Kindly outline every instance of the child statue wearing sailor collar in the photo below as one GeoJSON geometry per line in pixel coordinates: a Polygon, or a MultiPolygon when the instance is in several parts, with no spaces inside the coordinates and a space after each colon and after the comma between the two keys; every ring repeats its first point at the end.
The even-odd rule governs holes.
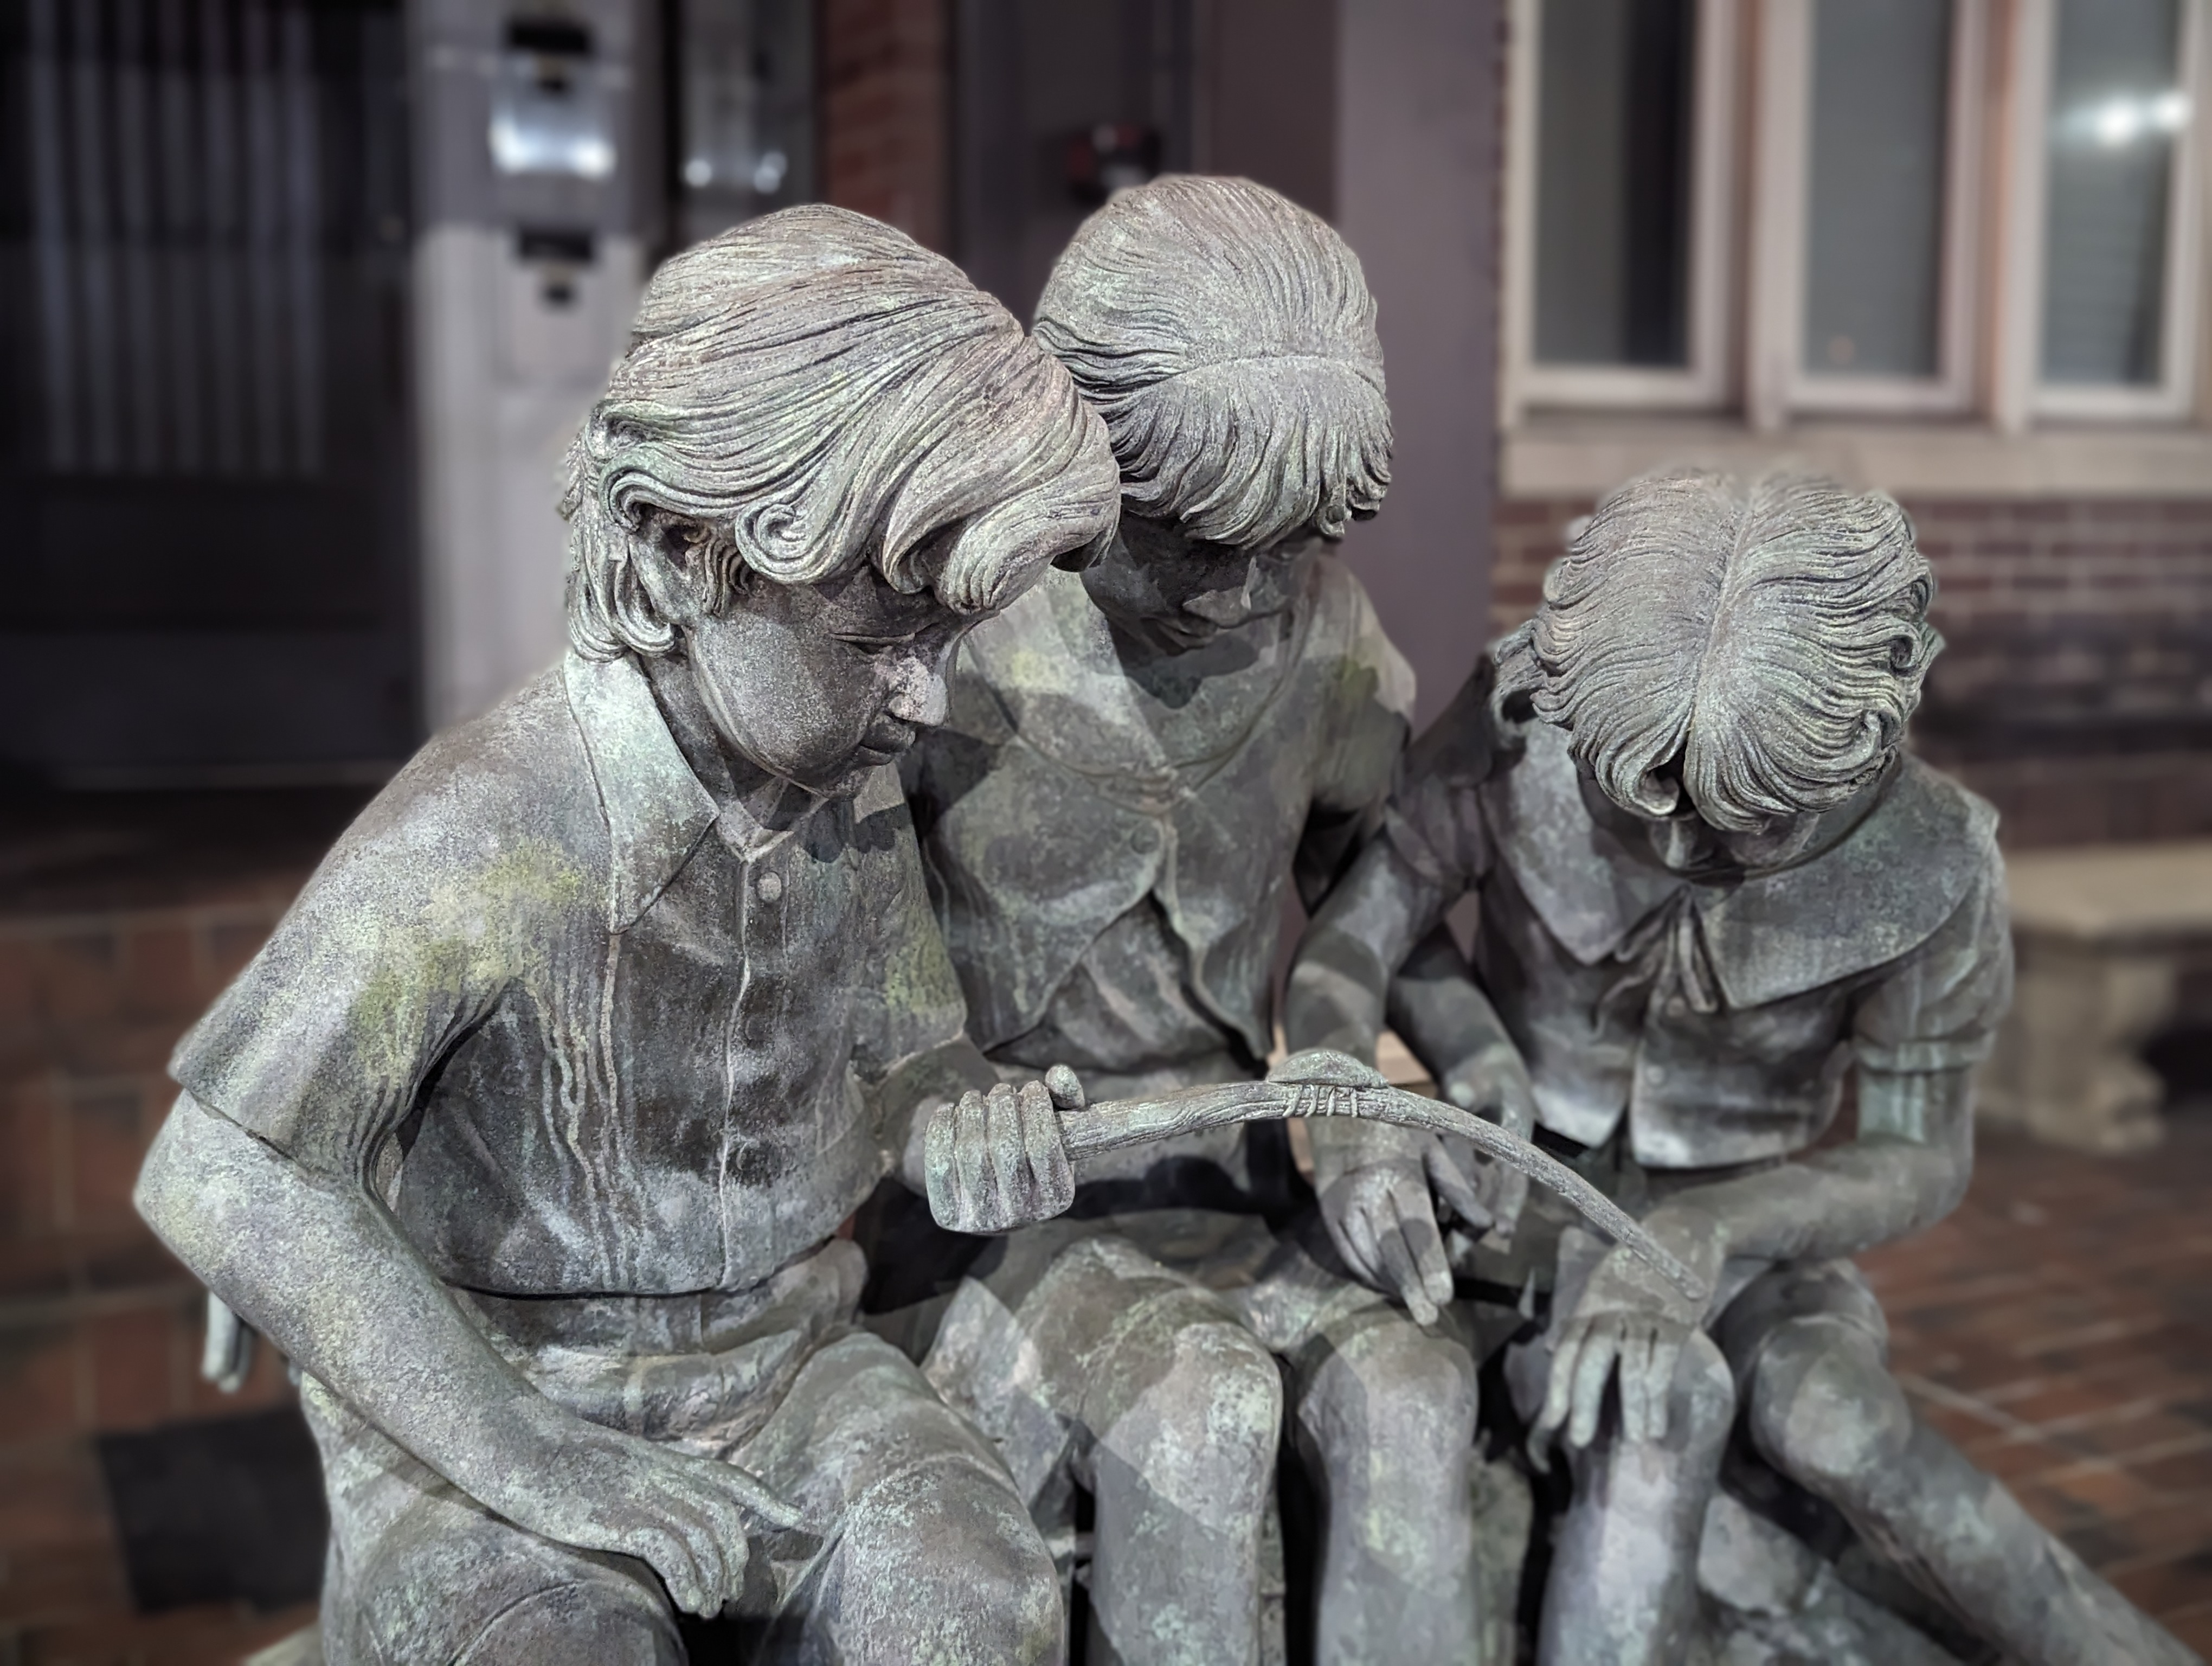
{"type": "MultiPolygon", "coordinates": [[[[1778,475],[1747,485],[1692,471],[1637,480],[1606,498],[1547,578],[1542,605],[1413,748],[1385,822],[1303,942],[1285,1017],[1291,1044],[1357,1048],[1380,1026],[1387,976],[1458,894],[1481,897],[1474,969],[1497,1009],[1468,1027],[1462,1051],[1531,1078],[1539,1125],[1713,1289],[1704,1303],[1571,1228],[1559,1248],[1550,1334],[1508,1365],[1538,1451],[1565,1438],[1575,1494],[1553,1547],[1539,1658],[1663,1663],[1688,1657],[1700,1534],[1725,1445],[1740,1422],[1760,1456],[1827,1503],[1972,1629],[2026,1663],[2186,1658],[1914,1415],[1887,1371],[1881,1310],[1849,1257],[1929,1225],[1956,1205],[1972,1174],[1972,1075],[2010,995],[2010,952],[1993,812],[1901,749],[1938,636],[1926,621],[1934,578],[1896,504],[1817,478],[1778,475]],[[1821,1146],[1849,1074],[1856,1079],[1856,1138],[1821,1146]]],[[[1332,1230],[1362,1163],[1356,1126],[1316,1158],[1332,1230]]]]}

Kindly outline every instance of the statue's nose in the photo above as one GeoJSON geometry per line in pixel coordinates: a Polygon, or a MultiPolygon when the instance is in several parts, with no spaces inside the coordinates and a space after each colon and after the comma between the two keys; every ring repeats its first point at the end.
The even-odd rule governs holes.
{"type": "Polygon", "coordinates": [[[1248,562],[1241,585],[1205,592],[1185,601],[1182,610],[1218,626],[1231,627],[1243,623],[1251,617],[1254,605],[1254,592],[1258,575],[1257,564],[1248,562]]]}

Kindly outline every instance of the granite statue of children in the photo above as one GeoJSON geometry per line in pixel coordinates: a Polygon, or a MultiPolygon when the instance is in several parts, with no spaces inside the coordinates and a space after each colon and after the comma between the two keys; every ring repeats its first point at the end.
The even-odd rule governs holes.
{"type": "MultiPolygon", "coordinates": [[[[2009,942],[1992,811],[1900,750],[1938,636],[1926,621],[1934,578],[1896,504],[1817,478],[1778,475],[1748,483],[1686,471],[1638,479],[1605,500],[1546,580],[1543,604],[1413,749],[1382,836],[1364,851],[1303,942],[1286,1015],[1293,1045],[1372,1038],[1388,970],[1456,896],[1480,896],[1475,969],[1503,1025],[1468,1042],[1526,1061],[1543,1130],[1716,1289],[1701,1308],[1579,1231],[1563,1238],[1547,1341],[1513,1363],[1540,1443],[1565,1437],[1574,1497],[1553,1547],[1539,1658],[1559,1665],[1688,1658],[1699,1534],[1725,1444],[1739,1426],[1766,1462],[1838,1510],[1861,1537],[1981,1636],[2030,1666],[2189,1659],[1915,1416],[1885,1366],[1886,1327],[1850,1256],[1925,1227],[1957,1204],[1972,1172],[1972,1073],[2009,997],[2009,942]],[[1815,1150],[1854,1075],[1857,1137],[1815,1150]]],[[[1316,1179],[1323,1192],[1358,1161],[1356,1129],[1316,1179]]]]}
{"type": "MultiPolygon", "coordinates": [[[[968,638],[945,725],[903,767],[933,891],[977,1043],[1010,1081],[1071,1065],[1094,1100],[1257,1076],[1268,1054],[1278,924],[1291,885],[1310,906],[1376,816],[1405,737],[1413,683],[1358,583],[1328,547],[1381,503],[1391,437],[1374,309],[1353,253],[1321,219],[1245,180],[1170,176],[1120,194],[1080,229],[1044,289],[1034,330],[1106,421],[1121,470],[1122,520],[1108,553],[1081,573],[1059,572],[968,638]]],[[[1018,1233],[975,1264],[927,1362],[933,1380],[994,1433],[1048,1523],[1076,1478],[1095,1498],[1091,1659],[1224,1663],[1255,1658],[1261,1529],[1278,1447],[1283,1379],[1270,1350],[1288,1356],[1297,1431],[1325,1496],[1315,1648],[1330,1662],[1466,1660],[1475,1626],[1468,1479],[1476,1390],[1469,1353],[1267,1229],[1296,1202],[1279,1124],[1194,1136],[1083,1166],[1072,1216],[1018,1233]]],[[[988,1231],[1016,1224],[973,1213],[947,1224],[988,1231]]]]}
{"type": "MultiPolygon", "coordinates": [[[[140,1177],[138,1207],[186,1264],[297,1364],[332,1506],[323,1643],[331,1661],[678,1662],[678,1609],[744,1622],[765,1658],[998,1663],[1060,1658],[1065,1619],[1052,1563],[998,1458],[896,1351],[850,1323],[864,1269],[838,1227],[905,1146],[907,1121],[981,1070],[929,909],[893,762],[941,713],[956,640],[1056,558],[1109,532],[1120,489],[1104,433],[1063,371],[951,264],[864,216],[809,207],[762,218],[675,257],[649,284],[629,349],[568,457],[570,654],[483,718],[434,739],[347,832],[257,959],[179,1049],[172,1069],[184,1089],[140,1177]]],[[[1007,1207],[1050,1212],[1032,1174],[1007,1207]]]]}

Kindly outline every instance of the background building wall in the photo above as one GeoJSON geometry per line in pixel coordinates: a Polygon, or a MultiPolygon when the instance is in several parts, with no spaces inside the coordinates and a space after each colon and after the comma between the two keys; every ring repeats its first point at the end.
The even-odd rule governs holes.
{"type": "Polygon", "coordinates": [[[948,151],[950,112],[947,0],[819,0],[823,184],[824,200],[883,219],[937,251],[950,248],[948,151]]]}

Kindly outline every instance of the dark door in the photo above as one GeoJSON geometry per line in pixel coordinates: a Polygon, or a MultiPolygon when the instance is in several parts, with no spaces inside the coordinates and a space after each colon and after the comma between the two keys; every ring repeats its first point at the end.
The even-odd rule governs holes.
{"type": "Polygon", "coordinates": [[[1194,0],[956,0],[956,233],[958,257],[971,276],[1027,322],[1054,259],[1084,217],[1115,185],[1191,166],[1194,0]]]}
{"type": "Polygon", "coordinates": [[[0,104],[0,268],[6,286],[0,446],[0,768],[84,784],[329,777],[403,758],[418,739],[406,372],[407,165],[402,21],[395,0],[21,0],[5,9],[5,88],[0,104]]]}

